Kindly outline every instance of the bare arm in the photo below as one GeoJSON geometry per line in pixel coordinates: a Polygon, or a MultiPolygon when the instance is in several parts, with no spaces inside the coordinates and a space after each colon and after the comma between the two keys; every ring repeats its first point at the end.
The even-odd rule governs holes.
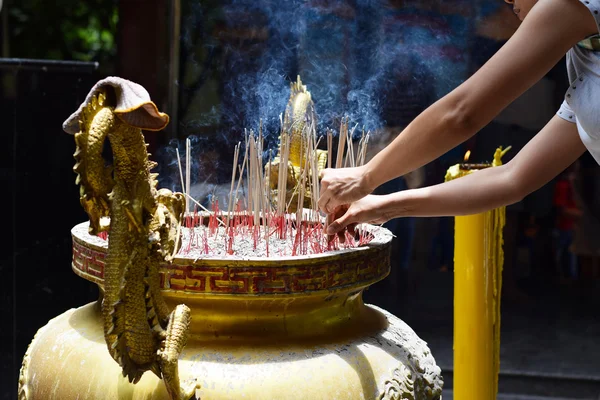
{"type": "Polygon", "coordinates": [[[466,140],[491,121],[498,113],[540,79],[554,66],[575,43],[592,33],[597,33],[596,24],[588,9],[576,0],[540,0],[533,8],[515,34],[479,71],[457,88],[424,111],[388,146],[378,154],[365,166],[347,171],[326,169],[322,175],[322,187],[319,205],[324,212],[331,212],[340,204],[347,204],[364,196],[381,184],[415,169],[440,156],[450,149],[466,140]]]}
{"type": "Polygon", "coordinates": [[[575,124],[563,120],[555,116],[510,162],[502,166],[482,170],[452,181],[429,187],[399,192],[383,196],[368,196],[352,204],[346,212],[329,226],[328,234],[333,234],[340,231],[350,224],[365,222],[381,223],[396,217],[409,216],[451,216],[477,213],[516,202],[545,184],[575,161],[586,150],[580,138],[575,124]]]}
{"type": "Polygon", "coordinates": [[[510,162],[502,166],[483,170],[452,181],[426,188],[417,189],[404,196],[399,192],[396,197],[399,207],[396,211],[399,217],[404,213],[411,215],[458,215],[471,214],[514,203],[541,187],[569,166],[586,150],[580,138],[575,124],[563,120],[555,116],[538,135],[533,138],[510,162]]]}

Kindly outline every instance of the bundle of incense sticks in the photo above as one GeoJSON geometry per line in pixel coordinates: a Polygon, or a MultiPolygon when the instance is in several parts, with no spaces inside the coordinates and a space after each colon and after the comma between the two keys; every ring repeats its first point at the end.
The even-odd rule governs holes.
{"type": "MultiPolygon", "coordinates": [[[[192,218],[191,203],[209,214],[208,233],[190,234],[190,240],[203,241],[197,247],[203,249],[203,254],[210,254],[209,237],[218,235],[220,225],[225,230],[227,254],[233,254],[236,240],[244,240],[244,232],[251,236],[254,248],[266,246],[267,257],[274,233],[278,240],[290,239],[292,255],[316,253],[338,248],[364,244],[368,242],[370,235],[363,227],[357,227],[358,236],[354,237],[348,233],[344,245],[336,238],[327,238],[323,233],[324,223],[317,208],[320,191],[318,156],[319,140],[316,133],[316,127],[313,121],[308,122],[302,136],[307,139],[302,142],[300,173],[294,188],[287,188],[288,181],[291,134],[284,129],[280,114],[281,129],[279,151],[278,179],[276,190],[276,207],[273,206],[270,188],[263,164],[264,144],[262,120],[259,125],[258,134],[251,130],[244,133],[244,156],[240,163],[242,145],[240,141],[234,148],[230,187],[225,214],[219,210],[218,200],[214,199],[209,210],[190,196],[191,176],[191,142],[186,139],[185,174],[178,149],[177,154],[182,186],[186,199],[186,227],[190,229],[200,226],[197,212],[192,218]],[[297,211],[293,214],[288,211],[294,199],[297,211]],[[286,204],[288,189],[293,191],[290,202],[286,204]],[[307,196],[311,207],[303,208],[307,196]],[[247,187],[244,195],[240,195],[240,188],[247,187]]],[[[327,168],[353,167],[363,165],[366,161],[369,133],[363,130],[355,150],[353,138],[358,125],[349,130],[348,118],[342,118],[339,129],[335,166],[333,160],[334,131],[327,128],[327,168]]],[[[192,247],[188,243],[187,252],[192,247]]]]}

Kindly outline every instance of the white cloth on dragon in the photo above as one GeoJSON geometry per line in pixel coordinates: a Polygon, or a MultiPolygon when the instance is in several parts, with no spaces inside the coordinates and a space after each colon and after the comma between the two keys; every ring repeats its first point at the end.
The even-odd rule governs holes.
{"type": "Polygon", "coordinates": [[[150,99],[150,95],[141,85],[125,79],[117,77],[108,77],[97,82],[92,88],[84,101],[80,106],[63,124],[63,130],[70,134],[74,134],[80,131],[79,124],[80,116],[86,106],[91,102],[93,97],[102,89],[110,85],[114,90],[116,102],[114,112],[119,118],[128,124],[145,130],[158,131],[163,129],[169,123],[169,115],[159,112],[157,107],[150,99]]]}

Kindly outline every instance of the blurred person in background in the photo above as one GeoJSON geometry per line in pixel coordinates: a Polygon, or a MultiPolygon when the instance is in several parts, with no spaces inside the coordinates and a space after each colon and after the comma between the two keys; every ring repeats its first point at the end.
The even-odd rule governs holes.
{"type": "Polygon", "coordinates": [[[581,217],[577,219],[574,229],[575,231],[571,251],[576,255],[579,268],[579,287],[582,289],[578,292],[584,300],[589,300],[597,293],[596,288],[600,280],[600,168],[591,156],[587,155],[581,158],[581,162],[573,181],[574,194],[576,203],[580,211],[581,217]]]}
{"type": "Polygon", "coordinates": [[[572,165],[559,176],[555,184],[554,190],[553,203],[555,211],[555,225],[553,233],[555,242],[554,247],[555,261],[558,275],[561,280],[572,279],[577,278],[577,258],[571,248],[575,232],[575,224],[582,215],[582,213],[576,202],[574,184],[578,171],[579,164],[577,161],[572,165]]]}

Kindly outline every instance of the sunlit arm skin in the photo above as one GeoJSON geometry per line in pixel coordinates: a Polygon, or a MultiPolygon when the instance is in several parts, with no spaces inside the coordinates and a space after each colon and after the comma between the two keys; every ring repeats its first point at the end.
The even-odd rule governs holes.
{"type": "Polygon", "coordinates": [[[577,132],[576,125],[555,117],[508,163],[501,166],[481,170],[460,178],[434,186],[398,192],[390,195],[378,196],[371,195],[352,203],[342,216],[329,225],[327,233],[334,234],[341,231],[349,225],[365,222],[382,223],[392,218],[410,216],[452,216],[478,213],[494,208],[514,203],[541,187],[574,162],[586,150],[577,132]]]}
{"type": "MultiPolygon", "coordinates": [[[[364,166],[356,168],[324,170],[321,174],[321,194],[318,205],[323,212],[332,213],[338,206],[350,204],[370,193],[379,185],[422,166],[468,139],[487,124],[503,109],[544,76],[564,55],[574,45],[584,38],[599,31],[588,9],[576,0],[539,0],[531,10],[515,34],[482,68],[460,86],[428,108],[410,124],[383,150],[364,166]]],[[[478,184],[470,179],[457,185],[478,184]]],[[[505,167],[499,171],[489,172],[495,174],[504,173],[505,167]]],[[[493,204],[491,200],[483,204],[493,204]]],[[[554,136],[547,139],[555,140],[554,136]]]]}

